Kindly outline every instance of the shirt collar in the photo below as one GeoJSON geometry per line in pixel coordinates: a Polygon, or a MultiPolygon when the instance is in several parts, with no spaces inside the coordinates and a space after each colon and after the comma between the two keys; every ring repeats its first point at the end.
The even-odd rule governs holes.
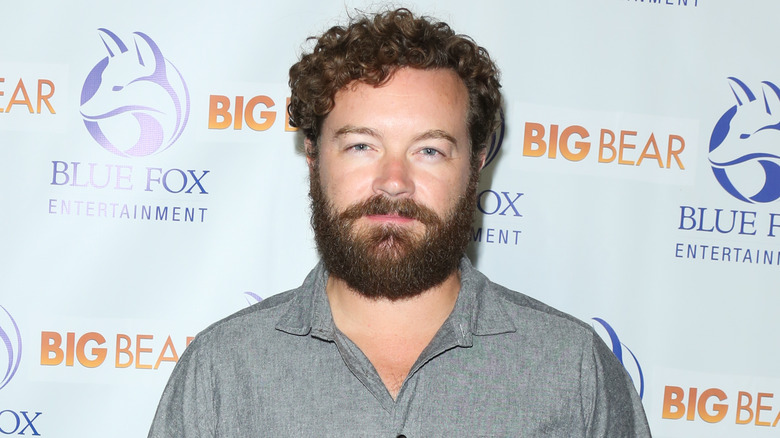
{"type": "Polygon", "coordinates": [[[288,307],[276,325],[276,329],[294,335],[302,336],[310,334],[326,340],[333,340],[335,328],[325,289],[327,282],[328,274],[322,262],[319,262],[307,276],[303,283],[299,288],[292,291],[293,295],[288,307]]]}
{"type": "Polygon", "coordinates": [[[486,336],[517,331],[516,328],[506,313],[503,300],[498,296],[493,283],[473,266],[468,258],[464,256],[461,260],[459,268],[461,277],[461,289],[454,309],[442,328],[447,329],[447,324],[457,339],[456,343],[461,346],[472,346],[472,336],[486,336]]]}
{"type": "MultiPolygon", "coordinates": [[[[504,302],[498,295],[494,284],[473,266],[468,258],[464,256],[460,262],[461,288],[454,308],[440,331],[447,331],[451,335],[446,337],[454,340],[456,344],[464,347],[472,345],[472,336],[484,336],[517,331],[504,309],[504,302]]],[[[293,297],[288,308],[276,325],[277,329],[290,334],[302,336],[308,334],[327,341],[334,340],[336,330],[325,290],[328,273],[321,261],[308,275],[301,286],[293,292],[293,297]]]]}

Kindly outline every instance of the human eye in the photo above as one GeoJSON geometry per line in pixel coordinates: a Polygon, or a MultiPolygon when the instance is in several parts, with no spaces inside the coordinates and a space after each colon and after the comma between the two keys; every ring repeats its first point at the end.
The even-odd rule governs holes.
{"type": "Polygon", "coordinates": [[[439,147],[425,146],[427,147],[422,147],[418,150],[418,154],[422,157],[428,159],[436,159],[436,160],[444,158],[448,155],[439,147]]]}
{"type": "Polygon", "coordinates": [[[352,144],[348,145],[346,149],[349,151],[354,152],[365,152],[370,150],[370,146],[368,144],[364,143],[355,143],[357,144],[352,144]]]}

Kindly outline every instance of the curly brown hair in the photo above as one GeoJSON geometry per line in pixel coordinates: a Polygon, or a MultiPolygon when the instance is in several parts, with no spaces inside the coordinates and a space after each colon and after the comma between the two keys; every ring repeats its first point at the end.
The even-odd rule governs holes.
{"type": "MultiPolygon", "coordinates": [[[[472,149],[472,160],[478,159],[496,125],[501,102],[499,71],[484,48],[480,47],[468,36],[456,34],[447,24],[428,17],[416,17],[410,10],[402,8],[369,16],[364,14],[352,18],[348,27],[334,26],[319,37],[309,37],[317,42],[311,53],[303,54],[300,60],[290,68],[291,99],[288,108],[291,125],[300,128],[308,139],[315,145],[324,119],[334,106],[334,98],[337,92],[355,80],[378,87],[388,81],[396,70],[403,67],[422,69],[448,68],[454,70],[463,81],[469,93],[468,127],[472,149]]],[[[308,152],[315,159],[317,153],[316,149],[308,152]]]]}

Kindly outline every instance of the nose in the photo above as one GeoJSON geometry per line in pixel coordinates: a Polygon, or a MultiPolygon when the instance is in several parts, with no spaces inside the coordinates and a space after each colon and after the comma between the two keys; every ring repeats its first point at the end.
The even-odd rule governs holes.
{"type": "Polygon", "coordinates": [[[414,192],[414,182],[412,178],[410,164],[405,156],[396,156],[388,154],[379,161],[377,171],[372,188],[375,194],[379,194],[391,197],[406,197],[411,196],[414,192]]]}

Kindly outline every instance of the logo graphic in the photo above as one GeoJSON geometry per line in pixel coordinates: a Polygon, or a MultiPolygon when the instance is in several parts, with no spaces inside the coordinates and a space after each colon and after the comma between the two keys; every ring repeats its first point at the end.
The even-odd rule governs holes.
{"type": "Polygon", "coordinates": [[[0,343],[4,348],[0,347],[0,378],[0,391],[8,384],[17,372],[21,359],[22,345],[21,334],[15,321],[8,311],[0,304],[1,313],[0,311],[0,343]],[[5,357],[1,356],[4,351],[5,357]]]}
{"type": "Polygon", "coordinates": [[[246,300],[249,305],[252,305],[260,302],[264,299],[263,298],[256,294],[252,292],[248,291],[247,290],[244,294],[246,300]]]}
{"type": "Polygon", "coordinates": [[[768,81],[762,82],[760,98],[742,81],[734,77],[729,77],[729,84],[736,100],[737,104],[726,111],[716,124],[712,132],[709,147],[709,157],[712,169],[718,182],[729,194],[742,201],[750,203],[766,203],[776,201],[780,196],[780,88],[768,81]]]}
{"type": "Polygon", "coordinates": [[[620,341],[615,331],[607,322],[600,318],[591,318],[600,324],[607,332],[611,345],[612,351],[629,374],[639,393],[640,399],[643,398],[645,384],[642,370],[637,358],[629,348],[620,341]],[[626,363],[623,353],[624,348],[630,355],[633,360],[632,362],[626,363]]]}
{"type": "Polygon", "coordinates": [[[486,168],[496,157],[502,145],[504,137],[505,131],[505,122],[504,117],[503,110],[499,110],[500,123],[497,129],[493,133],[489,143],[487,149],[486,159],[483,168],[486,168]]]}
{"type": "Polygon", "coordinates": [[[151,155],[165,150],[178,140],[187,124],[190,108],[190,100],[187,87],[181,74],[171,62],[165,58],[156,43],[144,33],[138,32],[133,33],[133,43],[131,49],[116,35],[109,30],[100,28],[99,32],[108,54],[89,73],[83,85],[80,102],[80,111],[88,132],[104,149],[123,157],[138,157],[151,155]]]}

